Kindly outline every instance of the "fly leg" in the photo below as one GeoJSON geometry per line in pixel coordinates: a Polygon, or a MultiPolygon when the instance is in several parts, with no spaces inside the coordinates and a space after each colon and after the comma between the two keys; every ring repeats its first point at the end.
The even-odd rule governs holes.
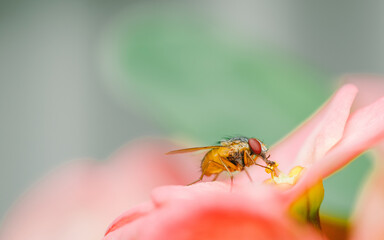
{"type": "Polygon", "coordinates": [[[212,181],[216,181],[219,175],[219,173],[217,173],[212,180],[212,181]]]}
{"type": "MultiPolygon", "coordinates": [[[[202,181],[203,178],[206,172],[207,167],[203,169],[202,168],[202,173],[199,179],[187,185],[187,186],[192,185],[198,182],[202,181]]],[[[213,161],[209,161],[207,166],[209,166],[209,164],[212,164],[219,168],[223,170],[226,170],[225,166],[224,166],[219,163],[213,161]]],[[[214,178],[213,181],[215,181],[218,177],[220,173],[217,173],[214,178]]]]}
{"type": "Polygon", "coordinates": [[[253,182],[252,178],[251,177],[246,168],[247,167],[251,165],[252,165],[252,163],[253,159],[249,156],[249,153],[245,151],[244,154],[243,158],[244,160],[244,166],[245,164],[244,168],[243,168],[251,182],[253,182]]]}
{"type": "MultiPolygon", "coordinates": [[[[222,171],[227,170],[224,165],[221,164],[211,160],[211,161],[208,162],[208,167],[210,163],[211,164],[216,166],[214,167],[217,167],[222,170],[222,171]]],[[[217,173],[216,173],[213,179],[212,180],[212,181],[216,181],[221,172],[217,173]]]]}
{"type": "Polygon", "coordinates": [[[246,152],[245,153],[246,158],[251,159],[251,160],[253,163],[253,164],[264,168],[269,169],[268,167],[261,165],[257,163],[256,162],[249,154],[250,153],[246,152]]]}
{"type": "Polygon", "coordinates": [[[278,164],[277,165],[275,161],[273,161],[269,160],[270,155],[269,154],[266,158],[265,156],[266,155],[262,156],[261,156],[263,160],[268,166],[267,168],[269,169],[269,173],[270,173],[273,180],[274,176],[279,176],[280,174],[280,170],[277,168],[278,164]]]}
{"type": "Polygon", "coordinates": [[[250,181],[253,182],[253,181],[250,175],[245,167],[244,166],[244,170],[250,181]]]}
{"type": "MultiPolygon", "coordinates": [[[[278,176],[280,172],[277,168],[276,162],[268,160],[269,156],[266,159],[262,158],[267,164],[267,166],[264,166],[256,163],[256,161],[248,154],[250,153],[245,152],[244,160],[245,159],[251,159],[254,165],[256,165],[265,168],[267,173],[270,173],[272,178],[274,178],[274,176],[278,176]]],[[[250,175],[247,173],[246,171],[247,175],[250,175]]],[[[244,169],[245,171],[245,168],[244,169]]]]}
{"type": "Polygon", "coordinates": [[[267,158],[265,159],[263,159],[267,164],[272,166],[276,164],[275,162],[270,160],[267,158]]]}
{"type": "Polygon", "coordinates": [[[188,186],[192,185],[198,182],[202,181],[203,177],[204,177],[205,173],[203,172],[198,180],[195,181],[187,185],[188,186]]]}
{"type": "Polygon", "coordinates": [[[227,166],[224,162],[222,158],[220,156],[219,158],[220,160],[222,165],[224,166],[226,171],[229,173],[231,180],[231,186],[230,191],[232,191],[233,183],[233,176],[231,172],[227,166]]]}

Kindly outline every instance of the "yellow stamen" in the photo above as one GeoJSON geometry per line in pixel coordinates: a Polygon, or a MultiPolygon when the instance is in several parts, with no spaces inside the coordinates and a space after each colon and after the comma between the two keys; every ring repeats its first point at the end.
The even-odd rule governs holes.
{"type": "MultiPolygon", "coordinates": [[[[319,181],[316,185],[310,188],[301,196],[293,202],[289,210],[292,216],[300,221],[305,221],[310,223],[314,225],[315,227],[320,228],[319,215],[319,209],[323,199],[324,191],[322,181],[319,181]]],[[[276,172],[278,171],[277,164],[273,166],[269,166],[269,169],[266,169],[267,173],[271,173],[271,179],[267,180],[266,183],[273,184],[281,188],[285,189],[290,188],[295,185],[302,175],[306,168],[299,166],[294,167],[288,174],[280,173],[277,176],[276,172]]]]}

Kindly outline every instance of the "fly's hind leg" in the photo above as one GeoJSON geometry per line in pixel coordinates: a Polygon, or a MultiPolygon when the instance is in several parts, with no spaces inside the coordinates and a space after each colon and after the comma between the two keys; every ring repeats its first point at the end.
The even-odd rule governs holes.
{"type": "Polygon", "coordinates": [[[219,173],[217,173],[212,180],[212,181],[216,181],[219,175],[219,173]]]}
{"type": "MultiPolygon", "coordinates": [[[[199,179],[187,185],[187,186],[192,185],[198,182],[202,181],[203,178],[209,165],[211,164],[219,168],[219,169],[228,171],[230,174],[232,176],[227,167],[226,166],[219,163],[213,161],[209,161],[207,167],[203,169],[202,168],[202,173],[199,179]]],[[[212,181],[218,180],[217,179],[221,172],[217,173],[216,173],[212,181]]]]}
{"type": "Polygon", "coordinates": [[[189,186],[196,183],[201,182],[199,181],[203,180],[204,174],[205,173],[201,174],[202,175],[198,178],[200,179],[195,180],[197,181],[192,182],[189,184],[186,185],[189,186]]]}
{"type": "MultiPolygon", "coordinates": [[[[208,168],[204,168],[203,170],[202,168],[202,173],[198,180],[195,181],[187,185],[187,186],[192,185],[198,182],[202,181],[203,178],[206,172],[206,169],[208,168]]],[[[220,165],[220,164],[213,161],[209,161],[208,163],[210,164],[214,164],[215,166],[220,168],[221,169],[225,170],[224,166],[220,165]]],[[[212,181],[215,181],[218,177],[220,173],[217,173],[212,181]]]]}
{"type": "Polygon", "coordinates": [[[187,185],[188,186],[192,185],[198,182],[202,181],[203,177],[204,177],[205,173],[203,172],[198,180],[195,181],[187,185]]]}

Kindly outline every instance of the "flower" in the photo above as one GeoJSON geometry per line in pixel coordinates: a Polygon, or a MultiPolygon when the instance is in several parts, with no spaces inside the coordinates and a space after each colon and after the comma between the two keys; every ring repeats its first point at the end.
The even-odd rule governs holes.
{"type": "Polygon", "coordinates": [[[125,213],[111,225],[106,235],[105,239],[187,239],[301,239],[321,239],[320,235],[313,229],[308,226],[299,226],[282,211],[283,206],[274,201],[273,194],[260,186],[259,191],[264,195],[248,195],[245,190],[228,193],[228,185],[219,182],[215,183],[209,182],[190,186],[187,190],[180,186],[165,187],[157,189],[153,196],[153,202],[147,202],[125,213]],[[136,215],[139,211],[142,215],[136,215]]]}
{"type": "Polygon", "coordinates": [[[376,150],[376,163],[374,167],[375,168],[373,173],[370,177],[369,180],[364,188],[363,193],[355,210],[353,218],[353,223],[351,235],[352,240],[366,239],[379,240],[384,238],[384,231],[382,224],[384,221],[384,155],[384,143],[381,143],[376,150]]]}
{"type": "MultiPolygon", "coordinates": [[[[384,141],[382,141],[374,148],[374,157],[375,161],[374,170],[365,185],[352,218],[352,224],[350,236],[352,240],[368,239],[379,240],[384,238],[384,230],[381,225],[384,221],[384,152],[384,141]]],[[[358,86],[362,93],[359,96],[354,107],[357,108],[363,107],[368,105],[378,98],[384,95],[384,79],[378,76],[364,75],[352,75],[344,77],[344,82],[352,83],[358,86]]]]}
{"type": "Polygon", "coordinates": [[[105,240],[129,239],[224,239],[250,239],[258,237],[258,239],[322,239],[322,234],[304,222],[299,223],[290,215],[290,211],[300,211],[301,207],[297,207],[303,197],[307,200],[303,203],[309,203],[314,205],[309,207],[307,215],[309,222],[313,222],[311,211],[317,210],[322,199],[322,191],[321,180],[344,166],[361,153],[377,144],[384,139],[384,98],[350,113],[352,105],[357,93],[357,88],[353,85],[349,84],[342,87],[325,106],[320,109],[315,115],[286,138],[271,149],[271,160],[279,163],[279,170],[273,174],[278,179],[273,179],[273,185],[260,184],[266,175],[261,168],[253,167],[249,171],[257,181],[250,183],[245,176],[237,176],[234,191],[228,192],[228,184],[217,182],[201,183],[191,186],[166,186],[155,189],[152,194],[152,201],[143,204],[125,213],[111,224],[106,233],[105,240]],[[277,188],[273,186],[283,184],[285,188],[277,188]]]}
{"type": "Polygon", "coordinates": [[[9,212],[5,218],[0,233],[0,239],[17,240],[49,240],[53,239],[62,240],[69,240],[101,239],[105,232],[105,228],[114,218],[128,207],[133,206],[149,198],[149,193],[154,187],[169,184],[186,184],[194,178],[191,170],[190,159],[180,160],[180,162],[171,162],[164,154],[163,149],[177,146],[167,141],[142,139],[131,143],[119,151],[106,162],[97,162],[89,160],[81,160],[73,161],[54,171],[42,180],[22,197],[9,212]]]}
{"type": "Polygon", "coordinates": [[[376,155],[379,161],[356,210],[350,234],[352,239],[382,239],[384,235],[380,224],[384,221],[383,205],[384,197],[384,168],[382,163],[384,150],[383,136],[384,132],[384,99],[375,100],[384,95],[384,86],[377,87],[378,78],[357,76],[347,80],[358,86],[362,91],[352,106],[357,90],[354,85],[345,85],[310,119],[271,149],[271,159],[280,163],[273,179],[269,179],[263,168],[253,167],[248,169],[254,181],[252,183],[242,172],[236,176],[233,191],[229,193],[229,184],[225,182],[211,182],[199,183],[188,187],[184,185],[195,179],[197,171],[192,170],[190,155],[180,155],[178,160],[168,158],[164,153],[177,147],[164,140],[144,140],[138,141],[121,150],[106,163],[98,163],[91,161],[75,161],[55,171],[44,179],[26,194],[13,208],[5,219],[0,234],[0,239],[16,240],[21,239],[83,239],[101,239],[104,233],[104,240],[127,239],[277,239],[324,239],[322,233],[315,228],[317,211],[322,199],[322,189],[321,180],[344,166],[355,157],[367,149],[379,144],[376,155]],[[105,226],[117,215],[128,208],[132,208],[113,221],[105,234],[105,226]],[[374,98],[366,92],[375,93],[374,98]],[[263,183],[266,177],[270,184],[263,183]],[[151,190],[151,201],[147,201],[151,190]]]}

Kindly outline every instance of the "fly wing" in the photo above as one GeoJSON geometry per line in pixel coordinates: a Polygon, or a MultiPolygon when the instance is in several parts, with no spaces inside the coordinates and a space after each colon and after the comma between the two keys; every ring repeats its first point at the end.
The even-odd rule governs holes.
{"type": "Polygon", "coordinates": [[[166,155],[173,154],[186,153],[191,152],[203,150],[219,148],[223,146],[207,146],[205,147],[200,147],[190,148],[182,149],[171,151],[165,154],[168,154],[166,155]]]}

